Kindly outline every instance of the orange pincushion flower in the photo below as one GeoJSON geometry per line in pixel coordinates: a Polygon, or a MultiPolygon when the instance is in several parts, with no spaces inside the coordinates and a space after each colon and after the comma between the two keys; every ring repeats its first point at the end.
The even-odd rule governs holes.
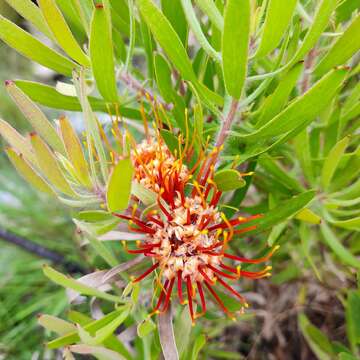
{"type": "Polygon", "coordinates": [[[142,218],[138,214],[136,201],[134,204],[132,214],[114,214],[120,218],[128,220],[130,230],[144,235],[143,242],[138,241],[136,250],[126,249],[131,254],[142,254],[152,259],[153,265],[133,281],[137,283],[157,269],[158,284],[161,290],[153,313],[165,312],[170,304],[173,287],[177,288],[178,298],[182,304],[187,302],[192,320],[206,313],[206,303],[204,289],[206,288],[225,313],[233,317],[214,288],[216,284],[224,288],[247,307],[244,297],[224,280],[237,280],[242,276],[253,279],[257,279],[269,276],[269,265],[260,271],[255,272],[242,270],[239,266],[234,267],[226,261],[257,264],[268,260],[276,248],[265,257],[254,260],[226,253],[227,244],[235,235],[252,230],[256,226],[250,226],[240,229],[235,228],[260,216],[256,215],[247,218],[239,217],[229,220],[217,208],[222,193],[213,181],[214,169],[213,165],[218,155],[218,148],[206,155],[204,150],[191,170],[183,163],[185,158],[189,159],[194,152],[185,144],[185,151],[175,158],[158,135],[157,140],[148,137],[133,150],[132,156],[135,167],[135,179],[147,188],[155,192],[157,196],[157,210],[148,211],[142,218]],[[194,311],[193,303],[199,301],[202,310],[199,314],[194,311]],[[186,292],[187,301],[184,300],[186,292]]]}

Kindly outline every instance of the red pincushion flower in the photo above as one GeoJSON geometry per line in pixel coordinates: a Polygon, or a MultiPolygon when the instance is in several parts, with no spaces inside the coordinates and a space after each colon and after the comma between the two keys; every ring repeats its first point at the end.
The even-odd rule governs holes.
{"type": "Polygon", "coordinates": [[[269,276],[271,267],[267,266],[263,270],[255,272],[242,270],[239,265],[233,268],[227,261],[256,264],[267,261],[276,248],[271,251],[267,256],[254,260],[226,253],[227,243],[236,235],[254,229],[255,225],[236,230],[236,227],[260,216],[256,215],[247,218],[239,217],[229,220],[219,211],[218,206],[221,194],[213,180],[214,164],[219,149],[215,149],[206,156],[204,150],[191,170],[184,163],[184,159],[189,159],[192,154],[187,145],[176,159],[158,136],[157,140],[147,138],[133,150],[133,161],[136,169],[135,178],[140,183],[157,194],[157,210],[148,211],[142,218],[139,214],[136,201],[133,205],[131,214],[114,214],[120,218],[128,220],[130,230],[144,235],[144,240],[137,243],[138,248],[134,250],[126,249],[131,254],[142,254],[152,259],[153,265],[133,281],[137,283],[156,270],[160,294],[153,313],[165,312],[169,305],[174,286],[177,290],[179,299],[182,304],[187,302],[192,320],[206,313],[206,302],[204,292],[205,286],[224,312],[233,317],[214,288],[216,284],[224,288],[247,307],[244,297],[224,280],[237,280],[242,276],[253,279],[257,279],[269,276]],[[197,293],[202,310],[200,314],[194,311],[193,302],[197,300],[197,293]],[[187,300],[183,299],[185,291],[187,300]]]}

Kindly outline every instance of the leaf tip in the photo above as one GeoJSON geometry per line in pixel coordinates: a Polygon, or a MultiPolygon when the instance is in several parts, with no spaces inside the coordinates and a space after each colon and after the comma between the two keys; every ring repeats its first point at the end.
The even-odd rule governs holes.
{"type": "Polygon", "coordinates": [[[4,83],[6,87],[10,87],[9,86],[14,84],[14,81],[10,80],[5,80],[4,83]]]}
{"type": "Polygon", "coordinates": [[[99,3],[95,5],[96,10],[97,9],[101,9],[100,10],[104,8],[104,5],[101,3],[99,3]]]}

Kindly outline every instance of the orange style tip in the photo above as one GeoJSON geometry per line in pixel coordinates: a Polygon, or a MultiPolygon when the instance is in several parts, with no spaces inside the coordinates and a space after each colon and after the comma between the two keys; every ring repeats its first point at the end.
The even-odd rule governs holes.
{"type": "Polygon", "coordinates": [[[244,306],[245,308],[249,308],[250,305],[246,302],[245,301],[244,306]]]}
{"type": "Polygon", "coordinates": [[[196,325],[194,321],[192,321],[191,326],[194,327],[196,326],[194,325],[196,325]]]}
{"type": "Polygon", "coordinates": [[[236,320],[236,317],[231,317],[231,320],[235,322],[236,322],[237,318],[236,320]]]}
{"type": "Polygon", "coordinates": [[[277,251],[280,247],[280,245],[276,245],[273,249],[273,252],[277,251]]]}
{"type": "Polygon", "coordinates": [[[272,270],[272,266],[268,266],[267,265],[266,270],[272,270]]]}

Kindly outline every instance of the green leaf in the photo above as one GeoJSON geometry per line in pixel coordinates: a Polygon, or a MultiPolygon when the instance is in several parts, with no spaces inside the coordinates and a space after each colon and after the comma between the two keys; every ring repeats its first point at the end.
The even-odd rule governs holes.
{"type": "Polygon", "coordinates": [[[194,8],[192,4],[191,0],[181,0],[182,5],[186,17],[190,27],[195,37],[200,45],[207,54],[214,60],[220,63],[221,62],[221,58],[218,52],[211,46],[203,32],[200,24],[196,16],[194,8]]]}
{"type": "Polygon", "coordinates": [[[76,194],[69,184],[64,175],[61,169],[55,156],[51,151],[44,141],[35,133],[31,133],[30,137],[31,143],[35,153],[37,161],[41,170],[48,180],[52,184],[61,191],[71,197],[76,197],[76,194]]]}
{"type": "Polygon", "coordinates": [[[188,28],[187,23],[183,9],[181,5],[181,0],[161,0],[161,8],[163,13],[169,21],[171,25],[175,31],[178,35],[183,45],[186,47],[188,36],[188,28]]]}
{"type": "Polygon", "coordinates": [[[223,31],[224,23],[223,17],[222,16],[218,9],[213,0],[195,0],[195,1],[201,10],[208,16],[212,23],[216,26],[218,30],[223,31]]]}
{"type": "Polygon", "coordinates": [[[338,354],[340,355],[339,356],[338,359],[341,360],[356,360],[358,359],[354,356],[348,353],[342,352],[338,354]]]}
{"type": "Polygon", "coordinates": [[[197,360],[200,352],[202,348],[206,345],[206,337],[204,334],[200,334],[200,335],[196,337],[195,342],[193,346],[191,356],[191,360],[197,360]]]}
{"type": "Polygon", "coordinates": [[[62,55],[46,46],[22,29],[0,15],[0,38],[11,47],[26,57],[46,67],[66,76],[71,76],[73,68],[78,68],[78,65],[62,55]]]}
{"type": "Polygon", "coordinates": [[[149,318],[140,323],[137,327],[137,333],[140,338],[144,338],[156,329],[156,324],[149,318]]]}
{"type": "Polygon", "coordinates": [[[240,137],[247,142],[254,142],[260,139],[269,138],[273,136],[280,135],[301,128],[303,124],[307,124],[312,120],[326,107],[337,92],[340,85],[341,85],[347,74],[347,69],[336,69],[329,73],[320,80],[303,95],[297,98],[286,108],[271,120],[257,130],[247,135],[233,134],[240,137]]]}
{"type": "Polygon", "coordinates": [[[107,187],[107,204],[109,211],[114,212],[123,210],[128,207],[131,191],[131,187],[134,169],[130,158],[119,160],[112,171],[107,187]]]}
{"type": "Polygon", "coordinates": [[[321,60],[315,69],[315,74],[320,75],[325,73],[334,67],[340,65],[344,63],[354,55],[360,48],[360,15],[357,15],[353,21],[343,34],[337,40],[330,50],[321,60]]]}
{"type": "Polygon", "coordinates": [[[331,221],[331,223],[335,226],[347,229],[358,231],[360,231],[360,217],[355,217],[350,219],[344,220],[331,221]]]}
{"type": "Polygon", "coordinates": [[[51,124],[44,114],[35,103],[33,103],[29,97],[20,89],[17,87],[13,81],[6,81],[6,89],[19,108],[30,123],[35,131],[40,134],[43,139],[56,151],[64,155],[65,151],[64,145],[61,139],[55,129],[51,124]]]}
{"type": "Polygon", "coordinates": [[[316,13],[313,20],[311,25],[307,32],[305,37],[301,45],[298,49],[291,61],[289,62],[288,66],[291,66],[298,61],[303,59],[303,58],[314,46],[318,40],[320,36],[329,24],[330,17],[336,6],[338,2],[337,0],[322,0],[319,4],[317,8],[316,13]]]}
{"type": "MultiPolygon", "coordinates": [[[[99,320],[92,320],[87,324],[83,326],[83,329],[90,333],[91,335],[96,333],[96,331],[100,329],[118,317],[123,310],[124,309],[120,309],[107,314],[99,320]]],[[[47,343],[47,347],[50,349],[56,349],[71,344],[78,342],[80,339],[77,331],[58,338],[47,343]]]]}
{"type": "Polygon", "coordinates": [[[115,71],[114,54],[112,37],[111,20],[107,11],[102,4],[98,4],[95,8],[91,24],[90,49],[91,63],[94,76],[100,93],[104,98],[105,100],[116,103],[118,99],[117,89],[115,75],[115,71]]]}
{"type": "Polygon", "coordinates": [[[132,184],[131,193],[141,201],[144,205],[148,206],[152,205],[156,202],[157,196],[154,192],[149,189],[146,188],[141,184],[136,181],[133,181],[132,184]]]}
{"type": "Polygon", "coordinates": [[[332,346],[329,340],[318,328],[311,324],[307,317],[302,313],[298,317],[299,325],[303,335],[307,341],[310,347],[314,352],[320,360],[331,360],[334,353],[332,346]]]}
{"type": "Polygon", "coordinates": [[[266,213],[264,216],[237,226],[237,230],[238,229],[246,228],[254,225],[257,227],[254,229],[246,233],[252,233],[254,234],[260,232],[286,220],[292,217],[305,207],[311,202],[314,197],[316,193],[314,190],[309,190],[293,197],[287,200],[283,201],[266,213]]]}
{"type": "Polygon", "coordinates": [[[94,223],[98,222],[102,222],[115,219],[113,215],[101,210],[86,210],[78,213],[76,216],[77,219],[82,220],[88,222],[94,222],[94,223]]]}
{"type": "Polygon", "coordinates": [[[190,61],[185,49],[178,35],[173,28],[168,20],[151,0],[137,0],[138,7],[144,19],[148,25],[154,36],[171,61],[178,70],[185,80],[194,81],[196,77],[190,61]]]}
{"type": "Polygon", "coordinates": [[[175,322],[174,328],[174,332],[176,343],[180,358],[185,354],[188,350],[192,328],[192,320],[187,307],[183,307],[180,314],[177,318],[175,322]]]}
{"type": "MultiPolygon", "coordinates": [[[[81,230],[85,237],[89,242],[92,247],[93,247],[95,251],[109,266],[114,267],[118,265],[118,262],[113,252],[110,251],[103,242],[98,239],[96,235],[94,235],[94,227],[96,227],[96,223],[95,225],[73,219],[74,224],[75,223],[79,230],[81,230]]],[[[116,222],[111,224],[110,221],[110,230],[114,227],[111,225],[116,225],[116,222]]],[[[108,232],[109,230],[105,231],[108,232]]]]}
{"type": "Polygon", "coordinates": [[[321,182],[324,189],[328,188],[341,159],[344,154],[347,147],[349,143],[350,138],[347,136],[335,144],[335,145],[330,151],[324,162],[321,175],[321,182]]]}
{"type": "Polygon", "coordinates": [[[33,24],[35,28],[36,28],[45,35],[51,39],[54,37],[50,30],[38,6],[37,6],[30,0],[6,0],[7,3],[18,13],[24,18],[28,21],[33,24]]]}
{"type": "Polygon", "coordinates": [[[77,62],[83,66],[90,67],[90,63],[88,58],[83,51],[75,39],[64,18],[62,14],[56,4],[55,0],[38,0],[38,4],[42,12],[47,23],[58,43],[67,54],[77,62]]]}
{"type": "Polygon", "coordinates": [[[131,308],[128,304],[120,308],[122,310],[116,318],[106,325],[97,331],[93,340],[93,344],[95,345],[99,345],[103,343],[107,338],[114,334],[114,333],[119,326],[125,321],[128,316],[130,312],[131,308]]]}
{"type": "Polygon", "coordinates": [[[288,170],[286,170],[279,164],[267,154],[263,154],[263,155],[259,157],[259,164],[263,167],[266,172],[271,175],[275,178],[286,187],[291,190],[298,192],[304,191],[304,189],[300,182],[290,175],[288,170]]]}
{"type": "Polygon", "coordinates": [[[311,224],[316,224],[316,225],[321,223],[321,217],[316,214],[311,210],[307,208],[306,208],[302,210],[294,217],[298,220],[303,221],[304,221],[311,224]]]}
{"type": "Polygon", "coordinates": [[[234,169],[224,169],[216,172],[215,171],[214,177],[214,181],[216,184],[217,188],[221,191],[229,191],[244,187],[246,184],[246,182],[238,171],[234,169]]]}
{"type": "Polygon", "coordinates": [[[68,349],[72,352],[86,356],[92,355],[95,358],[101,360],[125,360],[126,358],[121,355],[117,352],[101,346],[95,346],[80,344],[78,345],[71,345],[68,349]]]}
{"type": "Polygon", "coordinates": [[[72,332],[76,331],[77,329],[75,325],[71,323],[51,315],[40,315],[38,318],[38,323],[47,330],[50,331],[54,332],[57,334],[62,336],[72,332]]]}
{"type": "Polygon", "coordinates": [[[55,193],[49,185],[31,166],[22,156],[21,154],[19,155],[13,150],[9,147],[6,151],[7,155],[15,168],[23,178],[35,188],[42,192],[47,193],[51,195],[55,195],[55,193]]]}
{"type": "Polygon", "coordinates": [[[339,258],[344,264],[360,269],[360,262],[348,249],[344,247],[330,228],[325,222],[320,225],[321,232],[323,236],[322,237],[325,243],[331,248],[335,255],[339,257],[339,258]]]}
{"type": "Polygon", "coordinates": [[[352,290],[348,292],[346,311],[345,310],[346,318],[346,327],[348,338],[352,347],[352,349],[356,350],[356,345],[360,344],[360,292],[352,290]]]}
{"type": "Polygon", "coordinates": [[[5,140],[9,145],[15,149],[24,156],[24,158],[33,164],[36,164],[36,158],[33,152],[30,142],[20,134],[11,126],[6,122],[0,118],[0,134],[5,140]]]}
{"type": "Polygon", "coordinates": [[[67,156],[75,171],[75,174],[82,184],[88,187],[91,187],[91,181],[88,166],[82,148],[80,141],[71,124],[69,120],[64,116],[59,119],[61,133],[63,141],[65,145],[67,156]]]}
{"type": "Polygon", "coordinates": [[[166,144],[168,148],[171,152],[173,154],[175,154],[176,150],[178,153],[179,149],[179,142],[177,137],[170,131],[165,129],[161,129],[160,132],[160,133],[166,144]]]}
{"type": "Polygon", "coordinates": [[[162,97],[167,103],[172,103],[174,94],[175,93],[171,77],[171,69],[167,61],[162,54],[158,53],[154,53],[154,63],[156,80],[157,86],[162,97]]]}
{"type": "MultiPolygon", "coordinates": [[[[101,138],[98,126],[97,120],[88,100],[86,92],[86,88],[84,76],[84,72],[80,70],[79,74],[74,72],[74,77],[73,75],[76,91],[78,96],[82,107],[84,120],[86,125],[86,132],[88,148],[88,154],[92,154],[90,147],[92,143],[93,143],[99,159],[100,166],[101,172],[104,182],[108,181],[108,164],[104,147],[101,138]]],[[[93,178],[96,178],[96,174],[95,165],[90,161],[90,167],[93,178]]]]}
{"type": "Polygon", "coordinates": [[[93,296],[106,300],[113,302],[120,302],[120,298],[118,296],[112,295],[96,289],[83,284],[83,283],[79,282],[72,278],[59,272],[47,265],[42,268],[45,276],[55,283],[66,288],[74,290],[82,295],[93,296]]]}
{"type": "Polygon", "coordinates": [[[137,0],[137,4],[142,16],[149,27],[155,38],[175,67],[176,67],[183,79],[192,82],[199,92],[202,98],[202,100],[219,105],[222,105],[222,97],[208,89],[203,84],[199,83],[192,66],[191,62],[183,45],[178,35],[171,25],[169,21],[157,7],[152,0],[137,0]]]}
{"type": "Polygon", "coordinates": [[[291,69],[280,79],[279,84],[273,93],[266,98],[263,104],[260,109],[260,115],[256,124],[255,127],[258,128],[266,124],[270,120],[276,116],[283,108],[287,101],[298,79],[304,68],[303,63],[297,64],[291,69]]]}
{"type": "Polygon", "coordinates": [[[239,99],[241,95],[247,71],[247,64],[250,30],[250,4],[249,0],[228,0],[224,12],[224,29],[222,39],[222,49],[223,69],[225,86],[229,95],[230,95],[236,99],[239,99]]]}
{"type": "MultiPolygon", "coordinates": [[[[61,94],[54,88],[47,85],[29,81],[20,80],[16,80],[15,83],[29,98],[35,102],[53,109],[67,110],[72,111],[82,111],[82,109],[78,98],[74,96],[69,96],[61,94]]],[[[105,113],[109,113],[109,110],[114,113],[115,107],[101,99],[99,99],[89,96],[88,99],[91,106],[94,111],[100,111],[105,113]]],[[[116,104],[120,115],[130,119],[142,119],[139,110],[129,108],[116,104]]]]}
{"type": "Polygon", "coordinates": [[[295,7],[297,3],[297,0],[287,0],[285,7],[283,0],[270,0],[268,6],[266,13],[265,21],[263,27],[263,32],[261,37],[260,44],[255,55],[257,57],[261,57],[266,55],[276,48],[288,27],[292,17],[295,7]]]}

